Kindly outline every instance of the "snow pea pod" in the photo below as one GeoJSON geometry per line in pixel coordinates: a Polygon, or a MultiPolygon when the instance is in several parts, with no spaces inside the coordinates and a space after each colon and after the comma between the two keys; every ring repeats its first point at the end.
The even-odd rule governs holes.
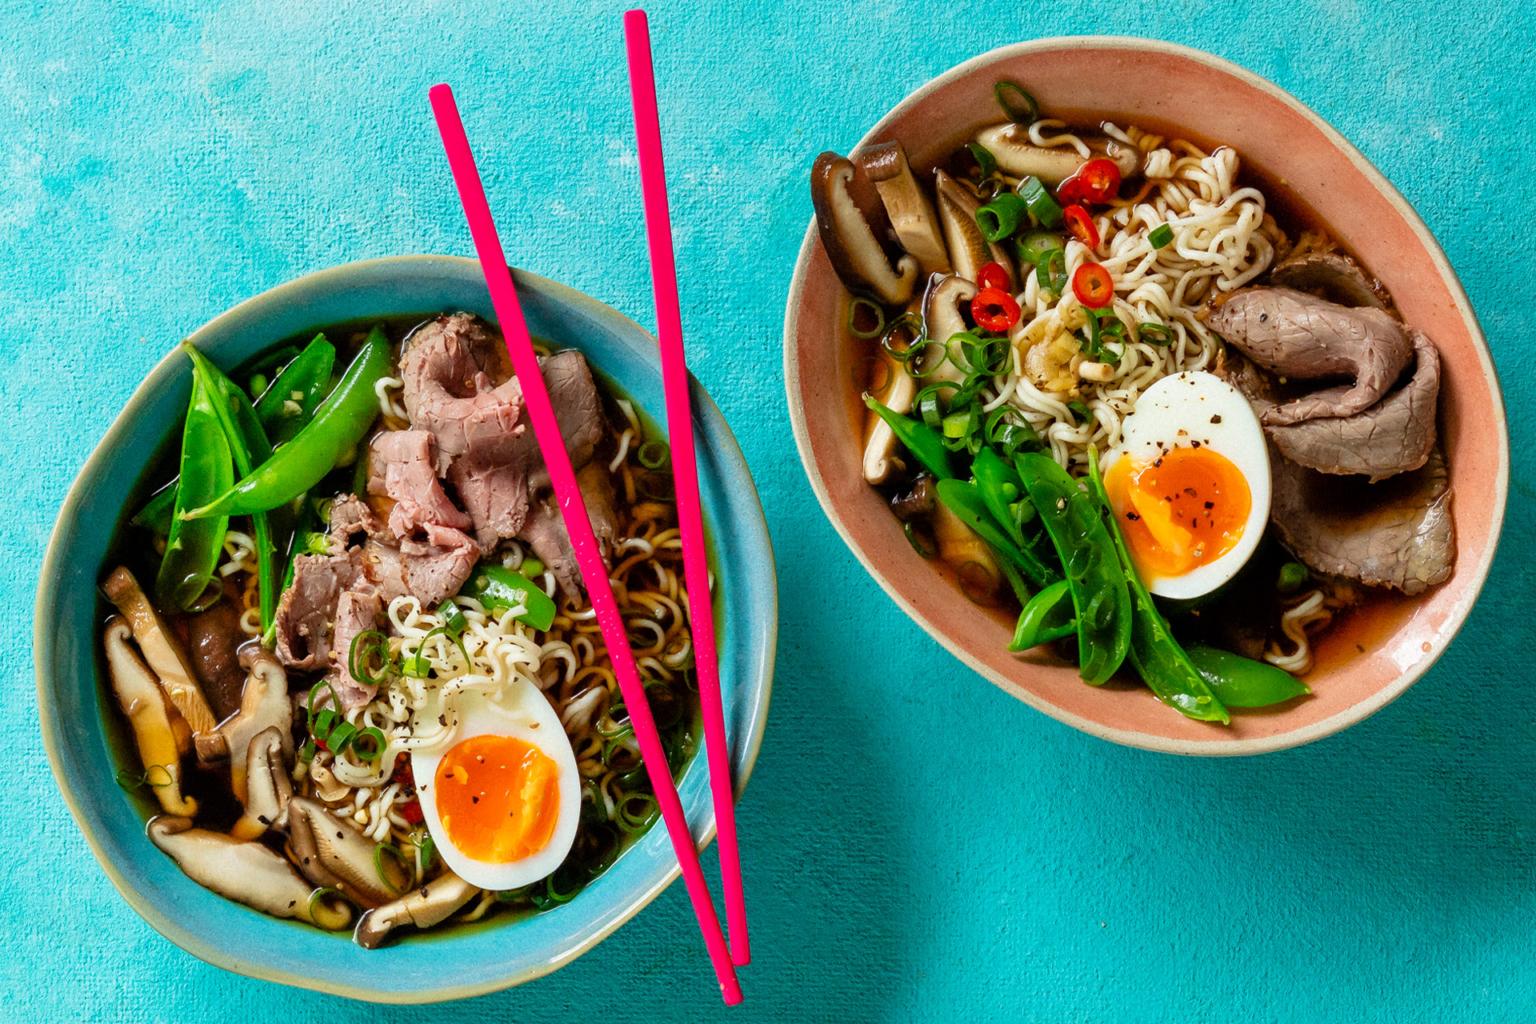
{"type": "Polygon", "coordinates": [[[1296,677],[1271,664],[1247,658],[1232,652],[1204,645],[1193,645],[1188,650],[1189,658],[1216,696],[1228,707],[1243,708],[1257,708],[1282,703],[1311,693],[1310,689],[1296,677]]]}
{"type": "Polygon", "coordinates": [[[1089,448],[1089,481],[1092,493],[1092,511],[1102,527],[1107,529],[1120,573],[1130,595],[1132,627],[1130,631],[1129,659],[1145,683],[1158,699],[1194,720],[1230,723],[1230,717],[1223,703],[1214,693],[1183,648],[1173,636],[1171,630],[1136,571],[1113,513],[1106,515],[1110,507],[1098,469],[1096,453],[1089,448]]]}
{"type": "Polygon", "coordinates": [[[282,444],[292,439],[312,418],[330,380],[335,357],[335,349],[321,332],[284,367],[255,403],[255,413],[274,444],[282,444]]]}
{"type": "Polygon", "coordinates": [[[1044,587],[1059,579],[1058,575],[1027,550],[1016,544],[993,519],[977,485],[971,482],[950,479],[937,481],[936,492],[940,501],[1005,560],[1019,570],[1035,588],[1044,587]]]}
{"type": "Polygon", "coordinates": [[[312,488],[334,468],[342,456],[361,441],[379,414],[375,385],[389,371],[391,358],[389,343],[382,330],[375,328],[332,392],[318,408],[313,419],[290,441],[215,499],[184,514],[190,518],[235,515],[275,509],[312,488]]]}
{"type": "Polygon", "coordinates": [[[130,520],[133,525],[148,529],[162,536],[169,534],[175,512],[175,501],[179,480],[178,476],[156,492],[130,520]]]}
{"type": "Polygon", "coordinates": [[[511,608],[523,609],[515,618],[538,630],[549,630],[555,616],[556,607],[552,599],[536,584],[518,572],[494,563],[488,563],[480,566],[472,576],[464,593],[476,599],[488,610],[497,615],[511,608]]]}
{"type": "Polygon", "coordinates": [[[1008,649],[1012,652],[1019,652],[1075,634],[1078,628],[1073,613],[1069,581],[1060,580],[1041,590],[1025,604],[1017,622],[1015,632],[1008,649]]]}
{"type": "Polygon", "coordinates": [[[1026,542],[1021,528],[1010,506],[1023,495],[1023,486],[1017,474],[992,448],[983,446],[977,453],[972,466],[972,471],[980,494],[992,516],[1008,533],[1015,543],[1022,548],[1026,542]]]}
{"type": "Polygon", "coordinates": [[[1131,641],[1131,601],[1113,542],[1098,511],[1097,505],[1051,457],[1036,453],[1024,453],[1016,458],[1023,484],[1058,553],[1068,581],[1076,615],[1081,678],[1095,686],[1110,680],[1125,658],[1131,641]]]}
{"type": "Polygon", "coordinates": [[[954,479],[956,475],[951,467],[949,453],[940,434],[921,422],[899,414],[884,405],[872,396],[865,396],[865,404],[884,420],[898,439],[928,471],[941,480],[954,479]]]}
{"type": "Polygon", "coordinates": [[[217,569],[228,524],[227,516],[220,515],[197,519],[184,518],[186,510],[197,507],[227,488],[233,480],[232,456],[215,405],[216,399],[195,374],[183,432],[179,480],[175,492],[172,518],[155,586],[160,604],[190,612],[203,609],[219,596],[209,585],[217,569]]]}
{"type": "MultiPolygon", "coordinates": [[[[213,405],[232,457],[234,471],[244,476],[251,471],[252,466],[271,456],[272,449],[255,410],[244,392],[195,347],[184,341],[184,346],[193,364],[194,374],[207,392],[215,398],[213,405]]],[[[259,613],[263,634],[273,624],[277,600],[273,563],[275,549],[269,515],[265,510],[251,513],[254,552],[257,568],[259,613]]]]}

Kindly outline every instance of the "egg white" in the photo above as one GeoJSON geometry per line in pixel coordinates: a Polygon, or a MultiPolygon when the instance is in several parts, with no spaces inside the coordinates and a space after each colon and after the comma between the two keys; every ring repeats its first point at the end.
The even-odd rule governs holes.
{"type": "Polygon", "coordinates": [[[579,775],[572,747],[553,707],[533,684],[520,678],[509,681],[503,700],[497,704],[475,691],[463,693],[457,701],[459,719],[451,741],[411,752],[412,767],[424,820],[440,854],[449,868],[471,884],[490,890],[508,890],[529,884],[552,874],[565,858],[572,845],[579,821],[581,796],[579,775]],[[516,738],[540,750],[555,763],[558,774],[558,815],[549,843],[541,850],[519,861],[497,863],[474,859],[455,846],[442,823],[435,794],[436,773],[443,756],[457,744],[481,734],[516,738]]]}
{"type": "MultiPolygon", "coordinates": [[[[1228,458],[1243,476],[1250,490],[1250,510],[1241,536],[1232,549],[1213,561],[1181,575],[1144,580],[1153,595],[1185,601],[1207,595],[1232,579],[1257,550],[1268,522],[1271,502],[1271,474],[1267,445],[1259,420],[1242,394],[1221,378],[1201,370],[1176,373],[1156,382],[1140,395],[1132,412],[1123,419],[1121,443],[1104,456],[1104,470],[1126,455],[1145,463],[1176,447],[1195,447],[1195,442],[1228,458]]],[[[1117,516],[1127,510],[1116,508],[1117,516]]]]}

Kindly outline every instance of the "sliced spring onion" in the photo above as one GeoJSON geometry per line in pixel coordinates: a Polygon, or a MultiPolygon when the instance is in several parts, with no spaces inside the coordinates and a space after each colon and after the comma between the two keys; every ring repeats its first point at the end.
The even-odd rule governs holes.
{"type": "Polygon", "coordinates": [[[658,470],[667,465],[670,457],[670,451],[666,442],[659,439],[654,439],[644,442],[637,451],[637,458],[643,467],[653,470],[658,470]]]}
{"type": "Polygon", "coordinates": [[[386,745],[386,741],[382,731],[375,727],[368,727],[356,732],[351,739],[350,748],[354,756],[363,761],[368,762],[376,761],[383,753],[386,745]]]}
{"type": "Polygon", "coordinates": [[[1062,208],[1050,194],[1048,188],[1036,177],[1030,176],[1023,179],[1018,186],[1018,192],[1035,221],[1045,228],[1054,229],[1062,224],[1063,217],[1062,208]]]}
{"type": "Polygon", "coordinates": [[[903,523],[903,532],[910,545],[917,554],[926,560],[931,560],[937,553],[912,522],[908,521],[903,523]]]}
{"type": "Polygon", "coordinates": [[[975,217],[977,224],[988,242],[998,242],[1013,235],[1024,221],[1026,214],[1031,212],[1024,199],[1012,192],[1002,192],[976,210],[975,217]]]}
{"type": "Polygon", "coordinates": [[[1310,572],[1306,565],[1292,560],[1282,565],[1278,573],[1276,587],[1281,594],[1291,594],[1300,589],[1310,578],[1310,572]]]}
{"type": "Polygon", "coordinates": [[[532,557],[528,557],[519,565],[519,571],[525,576],[530,579],[536,579],[544,574],[546,568],[544,564],[540,559],[532,557]]]}
{"type": "Polygon", "coordinates": [[[903,361],[907,373],[914,377],[922,377],[934,371],[947,356],[947,347],[935,339],[925,337],[914,342],[907,350],[907,358],[903,361]]]}
{"type": "Polygon", "coordinates": [[[1046,251],[1036,265],[1037,280],[1041,288],[1057,295],[1063,294],[1068,282],[1064,249],[1051,249],[1046,251]]]}
{"type": "Polygon", "coordinates": [[[973,410],[969,409],[952,413],[943,418],[942,425],[942,431],[945,438],[951,440],[962,439],[968,436],[971,430],[973,419],[973,410]]]}
{"type": "Polygon", "coordinates": [[[307,905],[307,915],[310,919],[314,919],[317,905],[328,898],[341,898],[342,894],[338,889],[328,886],[324,886],[314,890],[309,897],[307,905]]]}
{"type": "MultiPolygon", "coordinates": [[[[444,600],[438,608],[438,615],[443,620],[448,631],[457,634],[462,633],[467,627],[467,619],[454,601],[450,598],[444,600]]],[[[529,560],[525,560],[525,567],[529,560]]]]}
{"type": "Polygon", "coordinates": [[[884,310],[878,303],[864,296],[854,296],[849,305],[847,326],[850,333],[860,339],[871,339],[883,335],[886,326],[884,310]],[[861,327],[861,312],[866,313],[865,321],[873,326],[861,327]]]}
{"type": "Polygon", "coordinates": [[[659,813],[657,804],[654,797],[646,793],[631,792],[625,795],[615,806],[614,820],[622,830],[631,834],[645,830],[654,822],[659,813]]]}
{"type": "Polygon", "coordinates": [[[1029,125],[1039,119],[1039,110],[1038,103],[1032,95],[1016,83],[1006,80],[994,84],[994,95],[1001,109],[1010,121],[1017,124],[1029,125]]]}
{"type": "Polygon", "coordinates": [[[358,732],[357,727],[344,720],[337,720],[324,738],[325,744],[334,754],[338,754],[348,749],[358,732]]]}
{"type": "Polygon", "coordinates": [[[1170,225],[1164,222],[1151,230],[1148,236],[1149,243],[1155,248],[1160,249],[1170,244],[1173,239],[1173,231],[1170,225]]]}
{"type": "Polygon", "coordinates": [[[995,156],[984,146],[979,143],[973,142],[966,145],[975,160],[980,171],[980,176],[983,181],[992,177],[997,169],[997,162],[995,156]]]}
{"type": "Polygon", "coordinates": [[[1016,245],[1021,264],[1028,266],[1037,266],[1050,251],[1064,249],[1064,242],[1059,235],[1045,231],[1032,231],[1018,238],[1016,245]]]}
{"type": "Polygon", "coordinates": [[[1153,322],[1145,322],[1137,325],[1137,332],[1141,341],[1156,345],[1169,345],[1173,339],[1173,334],[1170,328],[1165,324],[1153,322]]]}
{"type": "Polygon", "coordinates": [[[386,857],[394,859],[408,879],[412,876],[413,872],[401,851],[391,843],[378,843],[373,853],[373,864],[380,883],[391,893],[397,896],[401,894],[401,889],[394,884],[383,862],[386,857]]]}
{"type": "Polygon", "coordinates": [[[384,683],[394,667],[386,634],[376,629],[361,631],[353,638],[348,655],[348,668],[353,678],[368,685],[377,686],[384,683]]]}

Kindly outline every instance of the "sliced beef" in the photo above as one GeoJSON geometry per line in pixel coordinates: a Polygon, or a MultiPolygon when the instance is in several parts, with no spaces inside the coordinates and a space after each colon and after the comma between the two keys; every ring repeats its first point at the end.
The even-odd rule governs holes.
{"type": "Polygon", "coordinates": [[[1373,485],[1358,477],[1344,478],[1324,476],[1280,458],[1273,461],[1274,482],[1271,517],[1283,542],[1315,572],[1393,588],[1413,596],[1449,578],[1456,558],[1448,473],[1443,455],[1437,446],[1422,468],[1373,485]]]}
{"type": "Polygon", "coordinates": [[[277,655],[284,666],[308,670],[322,670],[330,667],[332,624],[340,594],[361,578],[359,551],[355,549],[343,549],[329,554],[304,554],[295,558],[293,583],[284,591],[276,612],[275,625],[277,655]]]}
{"type": "Polygon", "coordinates": [[[349,493],[339,495],[333,500],[329,514],[329,534],[334,546],[340,550],[361,547],[368,538],[380,530],[378,519],[365,501],[349,493]]]}
{"type": "Polygon", "coordinates": [[[217,719],[222,721],[239,710],[246,673],[239,664],[238,647],[246,638],[239,624],[242,613],[238,588],[225,584],[223,598],[204,611],[183,617],[185,643],[192,665],[217,719]]]}
{"type": "Polygon", "coordinates": [[[537,500],[531,505],[526,522],[518,536],[553,573],[562,592],[569,596],[578,596],[582,591],[581,573],[562,519],[552,495],[537,500]]]}
{"type": "Polygon", "coordinates": [[[507,461],[512,455],[512,445],[520,431],[518,423],[522,408],[522,392],[515,379],[507,379],[500,341],[483,320],[462,313],[440,317],[416,330],[406,341],[400,362],[404,404],[412,426],[433,433],[444,461],[438,465],[440,470],[452,459],[472,452],[482,460],[507,461]]]}
{"type": "Polygon", "coordinates": [[[1356,261],[1342,252],[1313,250],[1285,259],[1273,267],[1268,280],[1275,285],[1306,292],[1347,307],[1363,307],[1390,310],[1391,302],[1386,290],[1378,280],[1366,274],[1356,261]]]}
{"type": "MultiPolygon", "coordinates": [[[[526,523],[519,536],[552,571],[563,593],[572,598],[579,598],[582,592],[581,572],[563,519],[551,494],[534,501],[526,523]]],[[[617,535],[617,519],[614,507],[614,495],[606,466],[592,462],[576,473],[593,531],[605,561],[609,561],[617,535]]]]}
{"type": "MultiPolygon", "coordinates": [[[[540,360],[540,366],[573,468],[580,470],[591,459],[603,434],[603,415],[600,398],[589,366],[583,354],[575,350],[567,349],[552,354],[540,360]]],[[[523,441],[533,466],[530,476],[530,484],[536,491],[548,486],[548,477],[530,428],[523,441]]]]}
{"type": "MultiPolygon", "coordinates": [[[[436,458],[412,440],[409,454],[413,486],[422,491],[421,464],[434,463],[438,476],[445,476],[469,523],[423,514],[424,500],[391,512],[391,522],[400,538],[401,573],[417,596],[454,593],[474,566],[459,532],[469,527],[481,553],[490,550],[506,538],[521,537],[552,567],[567,593],[580,594],[580,578],[560,516],[549,496],[550,482],[535,438],[522,410],[522,393],[506,364],[502,341],[486,323],[466,314],[453,314],[424,325],[407,342],[401,362],[404,402],[415,432],[430,432],[436,443],[436,458]]],[[[540,368],[574,468],[580,473],[591,461],[603,434],[603,410],[591,369],[580,352],[565,350],[541,359],[540,368]]],[[[611,547],[617,527],[607,473],[586,473],[582,484],[594,525],[605,551],[611,547]]],[[[398,488],[390,490],[386,466],[381,488],[398,502],[404,489],[404,468],[396,468],[398,488]]]]}
{"type": "Polygon", "coordinates": [[[522,528],[528,515],[529,495],[529,463],[519,454],[513,461],[502,463],[465,458],[455,460],[448,470],[448,478],[462,502],[472,524],[476,540],[487,553],[504,538],[515,536],[522,528]]]}
{"type": "Polygon", "coordinates": [[[471,518],[453,504],[438,478],[434,437],[427,430],[380,431],[370,443],[368,493],[385,496],[395,501],[389,517],[390,528],[398,538],[413,535],[428,523],[463,530],[471,525],[471,518]]]}
{"type": "Polygon", "coordinates": [[[1345,418],[1320,418],[1289,425],[1267,426],[1265,430],[1277,449],[1294,463],[1331,475],[1364,475],[1374,481],[1417,469],[1426,462],[1435,443],[1440,364],[1437,351],[1423,334],[1412,330],[1416,363],[1410,381],[1361,413],[1345,418]]]}
{"type": "Polygon", "coordinates": [[[360,580],[351,587],[340,594],[335,605],[334,622],[334,668],[330,678],[333,688],[344,707],[349,708],[365,703],[375,695],[377,687],[352,674],[350,661],[351,649],[354,641],[359,634],[378,627],[383,607],[379,592],[365,580],[360,580]]]}
{"type": "Polygon", "coordinates": [[[1277,425],[1295,423],[1314,418],[1352,416],[1378,402],[1396,381],[1410,360],[1413,347],[1406,331],[1390,315],[1378,309],[1351,309],[1290,288],[1261,287],[1241,290],[1228,296],[1209,316],[1209,325],[1231,344],[1266,369],[1290,380],[1318,380],[1347,376],[1353,378],[1353,384],[1325,388],[1266,410],[1264,422],[1277,425]]]}
{"type": "Polygon", "coordinates": [[[481,555],[481,551],[474,539],[459,530],[428,523],[424,528],[424,539],[406,537],[400,541],[399,556],[408,590],[427,608],[434,607],[446,598],[458,593],[471,575],[481,555]]]}
{"type": "MultiPolygon", "coordinates": [[[[509,455],[485,458],[479,449],[453,461],[448,477],[474,524],[476,538],[487,551],[502,539],[518,535],[529,512],[529,501],[550,488],[550,481],[536,439],[525,417],[509,455]]],[[[601,402],[589,367],[582,353],[566,349],[541,359],[540,367],[573,467],[579,470],[591,460],[603,433],[601,402]]]]}

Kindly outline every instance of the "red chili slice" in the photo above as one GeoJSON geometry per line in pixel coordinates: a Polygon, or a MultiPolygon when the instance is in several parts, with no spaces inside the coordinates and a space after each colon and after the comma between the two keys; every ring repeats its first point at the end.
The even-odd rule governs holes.
{"type": "Polygon", "coordinates": [[[413,799],[399,805],[401,817],[411,825],[420,825],[425,818],[418,799],[413,799]]]}
{"type": "Polygon", "coordinates": [[[1057,188],[1058,198],[1064,202],[1100,203],[1107,202],[1117,194],[1121,183],[1121,175],[1117,164],[1108,158],[1097,157],[1087,161],[1057,188]]]}
{"type": "Polygon", "coordinates": [[[972,301],[971,306],[973,318],[978,327],[989,332],[1001,334],[1006,332],[1019,320],[1021,312],[1017,302],[1003,289],[990,287],[979,291],[972,301]]]}
{"type": "Polygon", "coordinates": [[[1096,263],[1088,262],[1079,267],[1072,277],[1073,292],[1084,306],[1097,309],[1106,306],[1112,301],[1114,293],[1114,284],[1112,276],[1105,268],[1096,263]]]}
{"type": "Polygon", "coordinates": [[[1082,205],[1076,203],[1064,207],[1063,214],[1066,225],[1074,237],[1091,249],[1097,249],[1100,243],[1100,236],[1089,213],[1082,205]]]}
{"type": "Polygon", "coordinates": [[[1000,264],[996,262],[989,262],[981,266],[977,274],[976,283],[980,289],[998,289],[1006,292],[1010,288],[1011,281],[1008,271],[1000,264]]]}

